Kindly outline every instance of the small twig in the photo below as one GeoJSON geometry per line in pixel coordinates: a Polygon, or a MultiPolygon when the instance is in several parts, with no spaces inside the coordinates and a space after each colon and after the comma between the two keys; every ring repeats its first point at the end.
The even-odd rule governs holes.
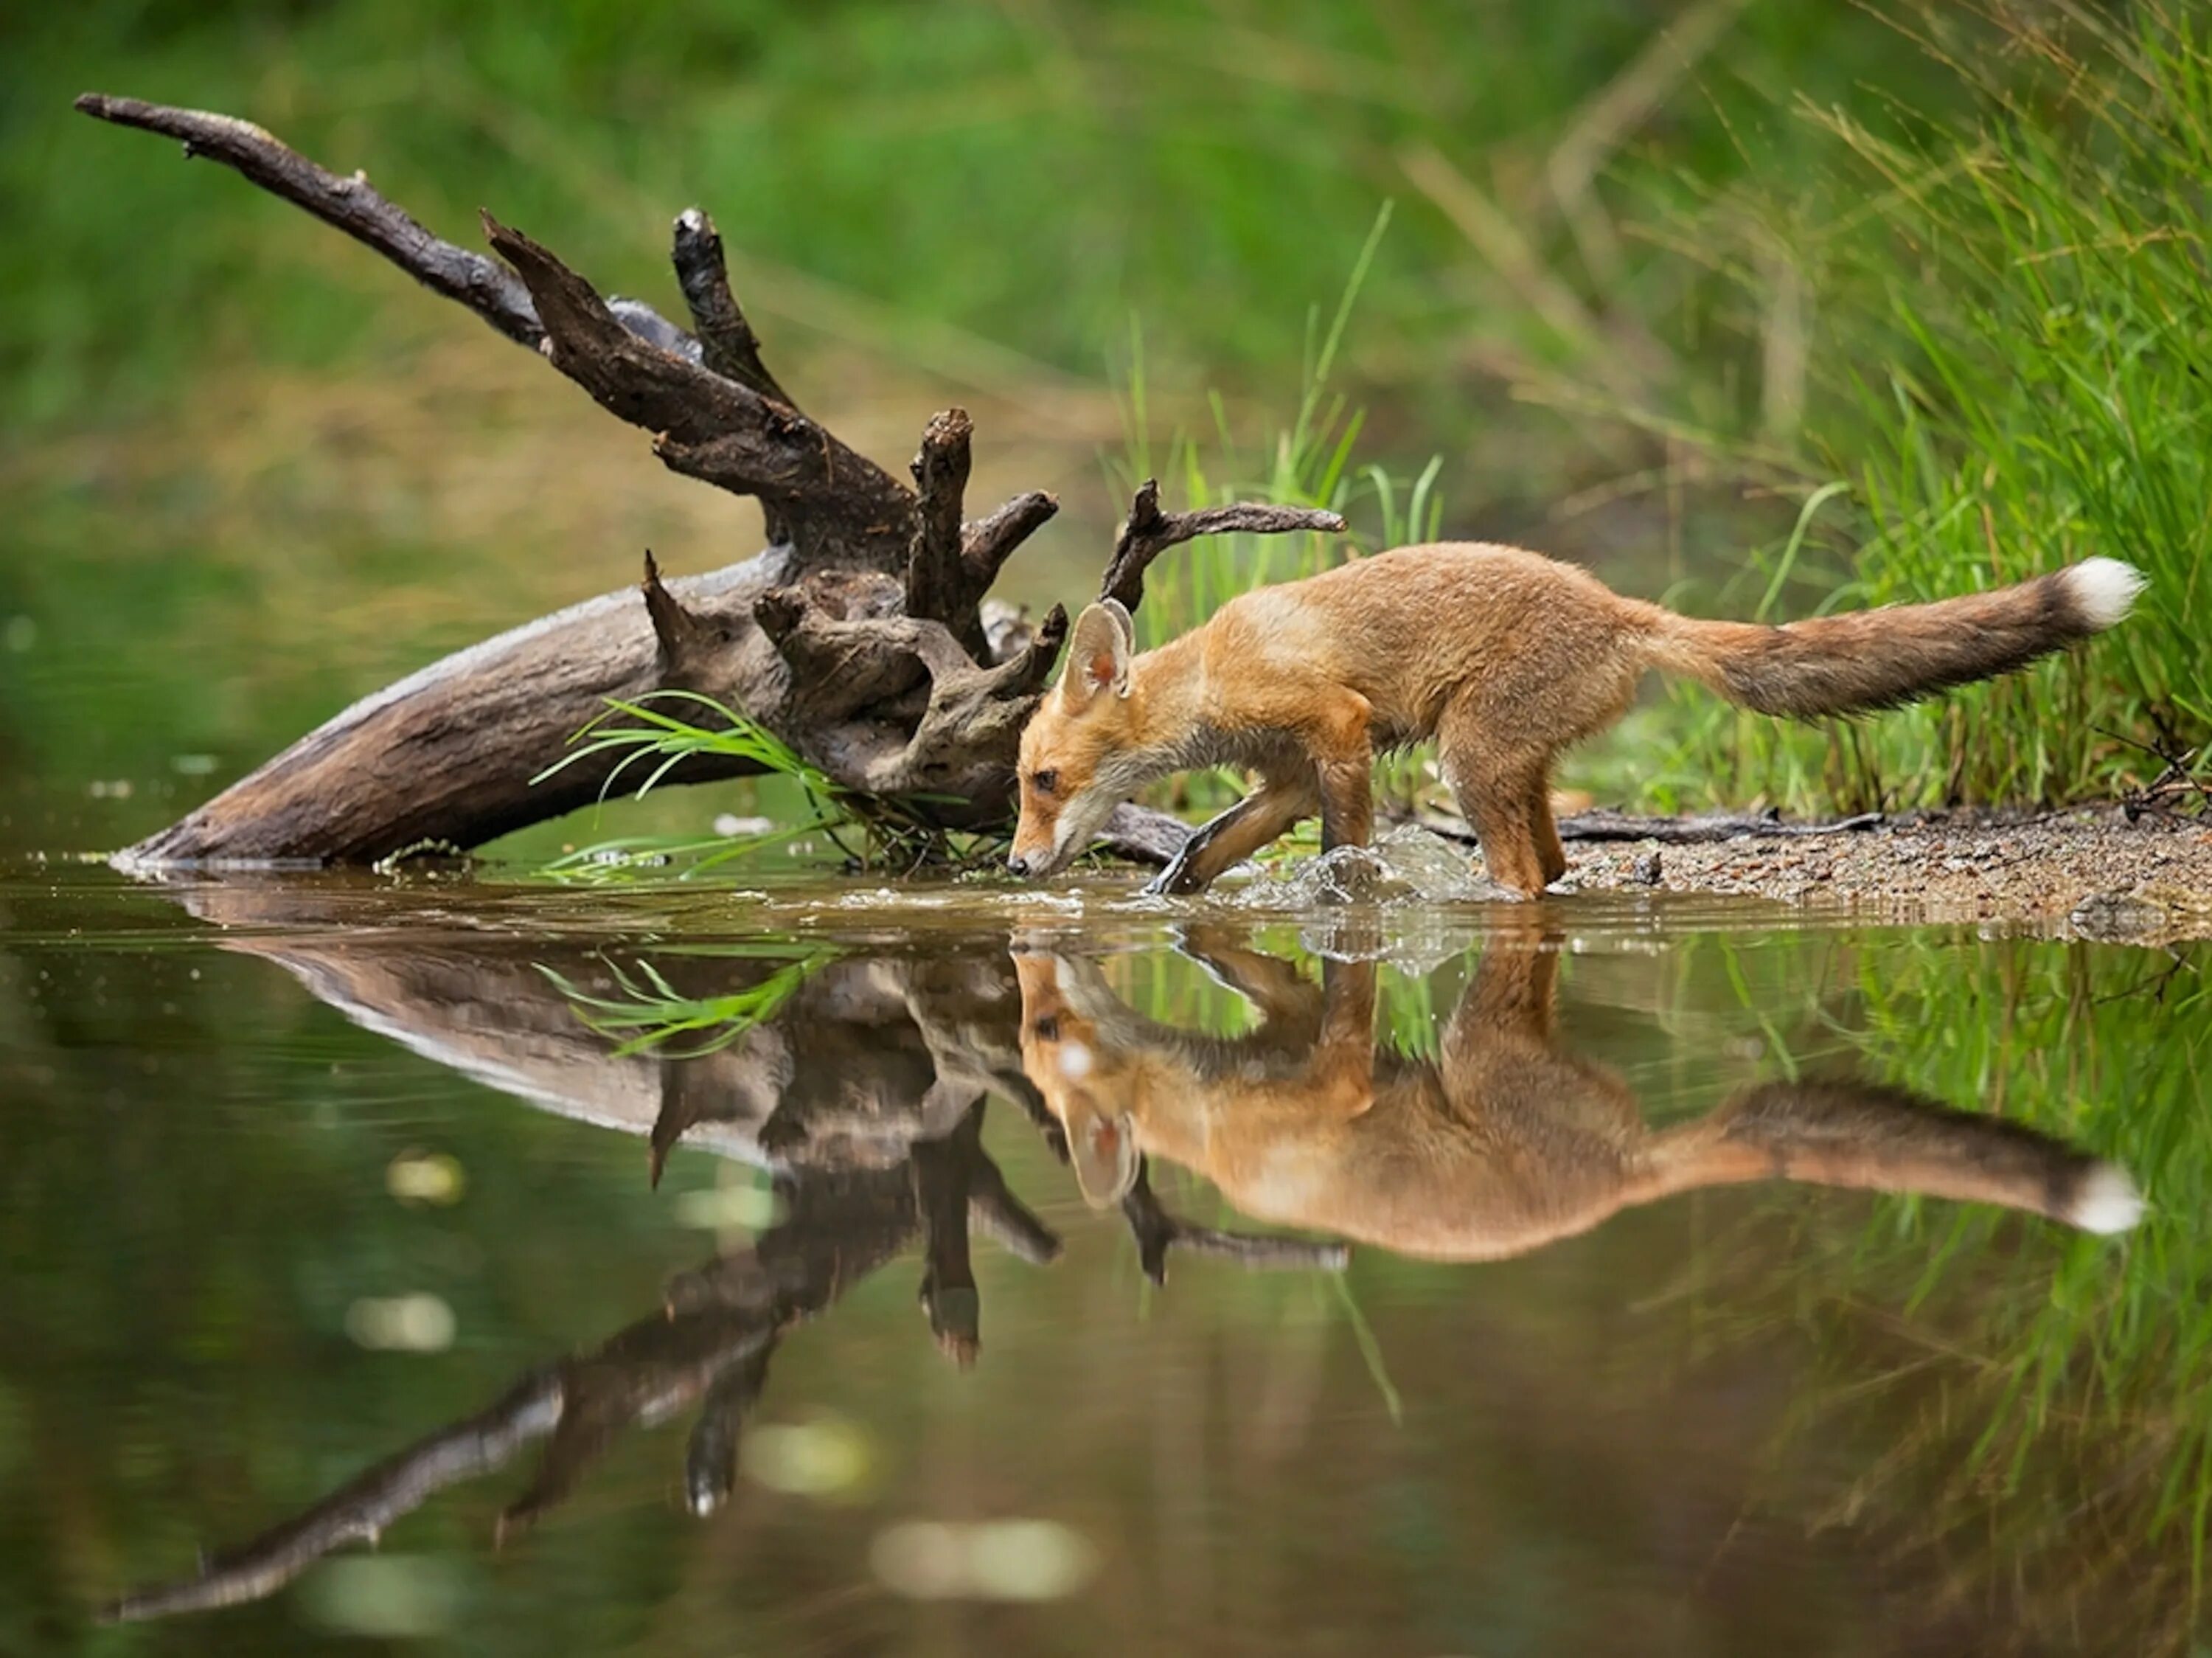
{"type": "Polygon", "coordinates": [[[987,694],[995,699],[1005,700],[1033,694],[1043,688],[1066,637],[1068,623],[1065,608],[1056,604],[1035,629],[1025,646],[1006,661],[989,671],[987,694]]]}
{"type": "Polygon", "coordinates": [[[687,1445],[685,1472],[685,1496],[693,1515],[705,1518],[725,1505],[736,1484],[738,1446],[743,1422],[764,1389],[767,1370],[776,1344],[773,1335],[729,1368],[708,1392],[687,1445]]]}
{"type": "Polygon", "coordinates": [[[1158,479],[1146,479],[1137,490],[1101,584],[1100,598],[1115,600],[1133,613],[1142,599],[1144,574],[1152,562],[1167,548],[1204,535],[1231,533],[1267,533],[1304,532],[1341,533],[1347,527],[1340,515],[1330,511],[1252,503],[1237,503],[1182,513],[1165,513],[1160,509],[1158,479]]]}
{"type": "Polygon", "coordinates": [[[1049,1265],[1063,1253],[1060,1238],[1012,1193],[1001,1172],[988,1156],[982,1156],[976,1164],[971,1181],[969,1216],[972,1225],[1018,1259],[1032,1266],[1049,1265]]]}
{"type": "Polygon", "coordinates": [[[980,1295],[973,1273],[969,1247],[970,1196],[976,1164],[981,1155],[980,1138],[983,1106],[979,1100],[951,1132],[939,1139],[916,1142],[909,1149],[915,1209],[922,1225],[925,1264],[918,1295],[941,1351],[963,1370],[973,1368],[980,1350],[980,1295]]]}
{"type": "Polygon", "coordinates": [[[2200,751],[2180,743],[2178,736],[2155,711],[2152,716],[2158,729],[2159,743],[2154,746],[2105,728],[2091,728],[2098,734],[2162,761],[2164,770],[2149,783],[2128,792],[2120,802],[2124,816],[2131,822],[2145,813],[2188,820],[2185,814],[2175,812],[2154,797],[2177,788],[2194,794],[2201,801],[2212,804],[2212,786],[2194,773],[2200,751]]]}
{"type": "Polygon", "coordinates": [[[265,1597],[332,1550],[353,1541],[374,1541],[388,1526],[412,1511],[439,1489],[498,1468],[526,1444],[553,1431],[567,1408],[562,1375],[551,1368],[532,1372],[490,1408],[432,1435],[372,1468],[313,1507],[240,1548],[210,1561],[194,1579],[134,1593],[111,1604],[100,1613],[103,1622],[131,1622],[237,1604],[265,1597]]]}
{"type": "Polygon", "coordinates": [[[648,548],[644,554],[644,571],[641,588],[655,637],[657,649],[657,676],[663,686],[674,686],[685,680],[705,649],[708,638],[708,629],[666,591],[653,552],[648,548]]]}
{"type": "Polygon", "coordinates": [[[1015,497],[983,518],[969,521],[962,529],[962,561],[969,590],[979,594],[988,593],[1005,562],[1021,544],[1058,512],[1057,498],[1048,492],[1038,491],[1015,497]]]}

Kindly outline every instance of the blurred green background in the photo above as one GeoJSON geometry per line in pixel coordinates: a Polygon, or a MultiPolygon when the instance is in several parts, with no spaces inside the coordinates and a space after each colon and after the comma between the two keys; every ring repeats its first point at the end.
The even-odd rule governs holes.
{"type": "MultiPolygon", "coordinates": [[[[2145,761],[2090,727],[2202,735],[2196,560],[2206,550],[2201,174],[2212,76],[2188,9],[1757,0],[1071,4],[449,4],[416,3],[11,7],[0,27],[0,760],[8,843],[110,847],[150,830],[358,694],[484,632],[631,579],[646,545],[674,570],[710,568],[757,545],[752,508],[672,476],[568,384],[330,230],[168,144],[73,114],[72,96],[94,88],[242,114],[471,245],[480,204],[543,239],[601,285],[675,308],[664,256],[669,217],[695,202],[715,214],[772,362],[811,410],[884,463],[902,464],[930,411],[957,400],[979,418],[977,502],[1028,487],[1057,489],[1067,509],[1009,571],[1014,597],[1079,597],[1121,504],[1115,470],[1224,424],[1255,454],[1293,414],[1313,344],[1382,204],[1396,204],[1333,371],[1367,460],[1409,479],[1437,456],[1446,533],[1522,539],[1691,608],[1775,615],[1982,586],[2098,551],[2152,566],[2148,614],[2087,659],[1877,725],[1857,749],[1728,714],[1698,692],[1657,700],[1574,775],[1610,797],[1666,806],[1770,800],[1800,809],[2107,791],[2145,761]]],[[[1216,485],[1266,484],[1265,468],[1216,460],[1216,485]]]]}

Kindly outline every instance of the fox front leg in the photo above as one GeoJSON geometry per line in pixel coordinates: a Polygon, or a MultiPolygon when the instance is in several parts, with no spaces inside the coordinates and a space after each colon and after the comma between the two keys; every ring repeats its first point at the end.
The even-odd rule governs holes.
{"type": "Polygon", "coordinates": [[[1196,829],[1166,869],[1143,889],[1150,896],[1181,895],[1200,892],[1225,871],[1277,838],[1301,818],[1313,813],[1318,802],[1312,784],[1272,780],[1196,829]]]}

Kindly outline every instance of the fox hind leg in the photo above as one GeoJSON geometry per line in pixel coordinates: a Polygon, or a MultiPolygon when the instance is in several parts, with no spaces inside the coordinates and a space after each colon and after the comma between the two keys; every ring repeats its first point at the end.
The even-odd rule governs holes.
{"type": "Polygon", "coordinates": [[[1501,744],[1482,729],[1469,710],[1449,709],[1437,728],[1440,759],[1445,778],[1480,842],[1486,874],[1494,881],[1531,898],[1565,873],[1567,863],[1549,804],[1550,749],[1540,746],[1501,744]]]}
{"type": "Polygon", "coordinates": [[[1568,862],[1552,808],[1548,760],[1541,769],[1530,804],[1532,837],[1534,842],[1546,886],[1564,877],[1568,870],[1568,862]]]}

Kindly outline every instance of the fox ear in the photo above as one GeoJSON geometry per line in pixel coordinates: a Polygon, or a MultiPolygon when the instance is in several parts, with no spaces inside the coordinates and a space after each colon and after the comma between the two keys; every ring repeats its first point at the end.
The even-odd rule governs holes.
{"type": "Polygon", "coordinates": [[[1133,649],[1133,625],[1127,610],[1115,600],[1108,600],[1087,607],[1078,618],[1071,638],[1068,664],[1060,684],[1061,700],[1072,710],[1082,709],[1109,687],[1118,696],[1127,696],[1129,667],[1133,649]]]}
{"type": "Polygon", "coordinates": [[[1132,1119],[1125,1112],[1110,1117],[1091,1116],[1068,1137],[1068,1149],[1079,1187],[1087,1203],[1095,1209],[1106,1209],[1121,1202],[1135,1184],[1140,1161],[1132,1119]]]}
{"type": "Polygon", "coordinates": [[[1128,649],[1133,653],[1134,649],[1134,637],[1133,619],[1129,611],[1121,601],[1109,597],[1098,600],[1098,607],[1105,611],[1115,622],[1128,649]]]}

